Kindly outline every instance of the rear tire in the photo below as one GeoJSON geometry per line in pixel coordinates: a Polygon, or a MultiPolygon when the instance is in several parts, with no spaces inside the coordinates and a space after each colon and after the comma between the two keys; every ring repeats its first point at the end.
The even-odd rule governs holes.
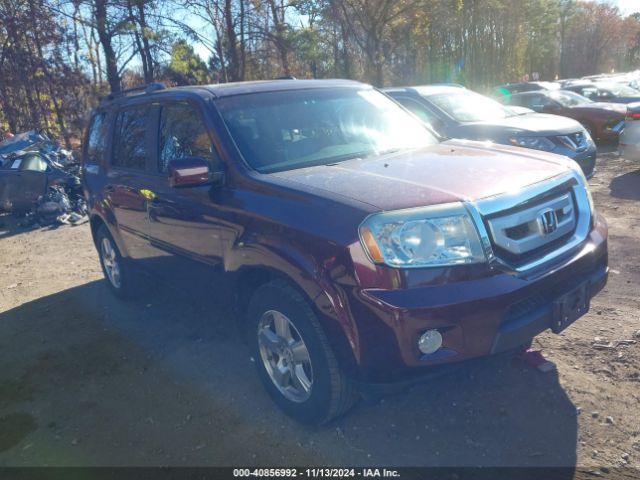
{"type": "Polygon", "coordinates": [[[258,288],[249,303],[247,329],[249,345],[261,380],[265,388],[276,404],[288,415],[302,423],[311,424],[322,424],[344,413],[352,407],[358,398],[354,385],[342,372],[316,315],[304,296],[286,281],[274,280],[258,288]]]}
{"type": "Polygon", "coordinates": [[[140,294],[142,281],[141,277],[128,260],[122,257],[116,244],[106,226],[103,225],[98,228],[96,235],[96,244],[103,273],[108,287],[116,296],[124,300],[130,300],[136,298],[140,294]]]}

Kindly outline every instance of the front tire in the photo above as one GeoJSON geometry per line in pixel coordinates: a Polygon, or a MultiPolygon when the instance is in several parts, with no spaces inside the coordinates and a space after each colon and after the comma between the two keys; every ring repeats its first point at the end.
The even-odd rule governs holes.
{"type": "Polygon", "coordinates": [[[263,385],[277,405],[288,415],[300,422],[308,424],[322,424],[344,413],[354,404],[357,397],[353,384],[343,374],[316,315],[304,296],[284,280],[274,280],[258,288],[254,294],[248,306],[248,323],[249,344],[263,385]]]}

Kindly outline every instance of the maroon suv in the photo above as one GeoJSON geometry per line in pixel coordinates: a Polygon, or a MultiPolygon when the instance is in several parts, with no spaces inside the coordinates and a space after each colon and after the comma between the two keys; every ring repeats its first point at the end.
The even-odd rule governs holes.
{"type": "Polygon", "coordinates": [[[585,179],[578,165],[565,157],[524,149],[466,141],[441,141],[409,112],[372,87],[351,81],[282,80],[168,89],[155,85],[106,99],[93,114],[85,140],[83,185],[91,208],[91,227],[109,288],[122,298],[140,294],[147,282],[139,280],[139,270],[166,276],[185,285],[203,284],[200,276],[221,268],[234,283],[241,312],[237,320],[248,340],[264,387],[283,410],[302,422],[323,422],[347,410],[356,398],[358,384],[392,381],[446,364],[520,348],[543,330],[561,331],[588,310],[590,300],[607,282],[607,228],[604,219],[595,212],[585,179]]]}

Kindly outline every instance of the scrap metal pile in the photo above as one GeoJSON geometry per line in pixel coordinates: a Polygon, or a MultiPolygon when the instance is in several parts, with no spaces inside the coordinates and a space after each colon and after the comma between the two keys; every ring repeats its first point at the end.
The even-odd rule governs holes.
{"type": "Polygon", "coordinates": [[[83,194],[79,175],[80,169],[71,152],[62,148],[43,131],[30,131],[15,136],[0,143],[0,210],[11,212],[20,219],[18,223],[22,226],[42,226],[58,224],[68,224],[77,225],[88,221],[87,208],[83,194]]]}

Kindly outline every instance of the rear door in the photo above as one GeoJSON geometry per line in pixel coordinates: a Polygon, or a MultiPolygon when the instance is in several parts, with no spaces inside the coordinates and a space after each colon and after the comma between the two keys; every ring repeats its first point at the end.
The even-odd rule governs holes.
{"type": "Polygon", "coordinates": [[[150,125],[153,109],[150,103],[140,103],[118,110],[115,119],[113,141],[107,175],[107,182],[104,188],[104,196],[108,201],[114,214],[119,230],[129,257],[136,259],[146,259],[149,255],[147,205],[147,190],[149,182],[148,167],[153,135],[150,125]]]}

